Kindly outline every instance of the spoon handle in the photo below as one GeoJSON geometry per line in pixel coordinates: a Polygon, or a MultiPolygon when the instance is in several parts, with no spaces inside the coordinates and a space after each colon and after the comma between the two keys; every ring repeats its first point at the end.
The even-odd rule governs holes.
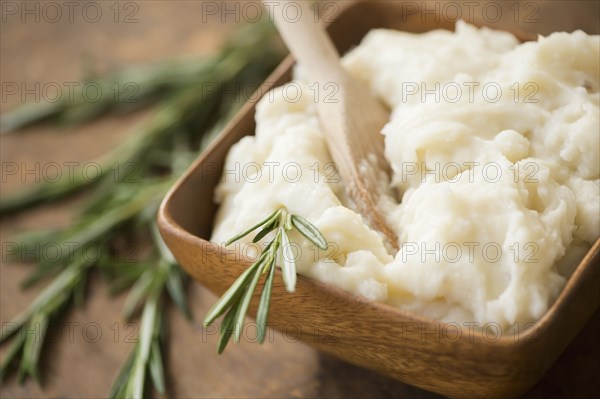
{"type": "Polygon", "coordinates": [[[309,7],[307,1],[294,1],[284,0],[278,4],[288,7],[281,7],[273,13],[274,22],[288,47],[296,60],[301,60],[310,80],[319,82],[325,79],[336,78],[345,72],[341,66],[339,54],[325,30],[323,25],[318,19],[316,14],[309,7]],[[292,9],[297,10],[298,15],[293,15],[292,9]],[[282,10],[291,10],[286,13],[282,10]]]}
{"type": "Polygon", "coordinates": [[[331,87],[335,89],[335,98],[316,100],[320,124],[323,128],[330,153],[345,184],[346,189],[354,203],[353,207],[362,215],[370,226],[381,233],[392,252],[398,248],[397,237],[378,208],[381,197],[390,195],[387,182],[382,183],[380,177],[391,169],[383,154],[383,137],[380,132],[382,128],[389,119],[389,114],[375,98],[370,95],[368,87],[350,76],[342,67],[339,55],[327,33],[305,1],[289,1],[285,0],[278,5],[286,5],[273,15],[276,26],[294,57],[305,69],[309,83],[315,82],[322,88],[331,87]],[[281,11],[293,9],[298,11],[297,15],[281,11]]]}

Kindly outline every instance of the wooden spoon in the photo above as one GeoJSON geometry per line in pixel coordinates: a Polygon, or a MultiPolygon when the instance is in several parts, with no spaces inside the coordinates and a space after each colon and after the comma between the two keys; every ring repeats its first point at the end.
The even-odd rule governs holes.
{"type": "Polygon", "coordinates": [[[384,195],[390,195],[387,184],[390,167],[383,155],[384,144],[381,130],[389,118],[389,113],[370,93],[368,87],[351,77],[341,66],[339,55],[323,27],[305,1],[295,2],[285,1],[279,5],[289,3],[299,10],[298,17],[292,20],[281,10],[293,7],[280,7],[273,12],[274,21],[281,35],[294,57],[305,69],[308,79],[318,85],[319,92],[323,92],[333,84],[337,91],[331,98],[318,98],[317,109],[321,125],[325,131],[329,150],[346,185],[347,191],[356,208],[363,216],[371,227],[383,234],[386,241],[393,249],[398,250],[398,241],[395,232],[390,228],[377,205],[380,198],[384,195]]]}

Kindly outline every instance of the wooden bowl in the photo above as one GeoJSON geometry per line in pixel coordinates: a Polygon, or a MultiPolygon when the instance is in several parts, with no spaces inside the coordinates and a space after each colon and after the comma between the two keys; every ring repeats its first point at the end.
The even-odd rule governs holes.
{"type": "MultiPolygon", "coordinates": [[[[557,300],[541,320],[516,334],[497,337],[495,328],[485,328],[481,331],[451,323],[446,324],[368,300],[306,277],[299,275],[295,294],[288,294],[279,275],[274,280],[269,325],[306,342],[321,350],[354,364],[372,369],[418,387],[452,397],[514,397],[527,391],[545,372],[591,316],[600,303],[600,240],[598,240],[568,282],[557,300]]],[[[232,145],[255,130],[255,103],[247,103],[217,139],[190,168],[167,195],[159,211],[158,222],[162,236],[178,261],[191,276],[220,296],[251,261],[208,241],[217,205],[213,201],[213,192],[219,180],[226,155],[232,145]]],[[[400,2],[348,3],[329,27],[330,35],[342,53],[358,43],[368,30],[382,27],[414,32],[422,32],[437,28],[453,29],[453,23],[423,24],[418,15],[406,16],[400,2]]],[[[290,81],[293,61],[289,56],[267,80],[269,89],[290,81]]],[[[255,315],[258,298],[254,297],[249,313],[255,315]]]]}

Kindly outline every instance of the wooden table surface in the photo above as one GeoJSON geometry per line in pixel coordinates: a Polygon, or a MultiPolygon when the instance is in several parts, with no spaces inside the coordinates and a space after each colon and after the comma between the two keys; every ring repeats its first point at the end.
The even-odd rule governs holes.
{"type": "MultiPolygon", "coordinates": [[[[82,77],[84,60],[90,60],[99,72],[123,65],[140,63],[183,54],[206,54],[214,51],[234,27],[244,19],[242,11],[222,20],[220,15],[209,15],[206,3],[232,9],[244,6],[237,2],[161,1],[122,2],[95,1],[93,10],[83,11],[87,3],[74,2],[72,18],[63,2],[53,2],[64,8],[60,18],[42,2],[29,1],[33,14],[23,13],[22,2],[3,1],[0,31],[0,69],[3,93],[0,111],[4,111],[21,102],[20,95],[8,95],[6,83],[42,87],[55,83],[62,87],[82,77]],[[99,9],[103,12],[99,18],[93,12],[99,9]]],[[[261,346],[247,342],[230,347],[223,356],[215,355],[216,335],[202,330],[198,323],[189,323],[171,308],[168,313],[170,341],[167,353],[168,391],[172,397],[365,397],[432,398],[437,396],[321,354],[288,336],[273,334],[272,342],[261,346]]],[[[125,324],[119,314],[125,297],[109,298],[105,286],[94,277],[89,287],[89,298],[84,308],[71,310],[59,323],[60,336],[51,336],[42,360],[43,388],[30,381],[20,386],[13,377],[2,383],[0,394],[4,398],[99,398],[105,396],[118,370],[133,347],[131,339],[135,326],[125,324]]],[[[144,111],[131,115],[107,118],[76,128],[61,129],[38,127],[1,137],[2,195],[18,190],[34,181],[33,175],[21,179],[5,175],[5,166],[14,163],[23,169],[54,162],[86,162],[122,141],[130,127],[145,116],[144,111]]],[[[600,397],[600,311],[594,316],[545,376],[525,398],[600,397]]],[[[31,266],[5,263],[5,249],[18,233],[27,229],[61,226],[72,222],[72,212],[82,200],[76,197],[60,203],[1,218],[0,227],[3,254],[0,269],[0,321],[4,324],[26,306],[42,287],[21,291],[18,284],[31,270],[31,266]]],[[[539,12],[539,23],[520,24],[522,29],[542,33],[580,28],[598,34],[598,1],[573,2],[535,2],[539,12]]],[[[189,298],[196,320],[200,320],[216,298],[198,284],[191,284],[189,298]]],[[[530,1],[519,4],[524,9],[530,1]]]]}

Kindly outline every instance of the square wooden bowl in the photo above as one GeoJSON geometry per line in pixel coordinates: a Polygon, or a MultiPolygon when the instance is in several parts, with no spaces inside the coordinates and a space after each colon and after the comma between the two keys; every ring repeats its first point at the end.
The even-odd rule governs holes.
{"type": "MultiPolygon", "coordinates": [[[[492,328],[477,330],[439,322],[371,301],[303,276],[299,276],[295,293],[287,294],[279,275],[274,281],[269,322],[270,326],[294,335],[317,348],[354,364],[373,369],[412,385],[455,398],[480,397],[506,398],[523,394],[540,378],[579,331],[600,304],[600,240],[598,240],[569,280],[559,297],[542,319],[527,329],[516,334],[498,337],[492,328]]],[[[243,137],[254,133],[255,102],[246,104],[216,140],[188,170],[166,196],[159,212],[158,221],[162,236],[178,261],[192,277],[220,296],[251,262],[235,253],[209,241],[217,206],[213,201],[213,192],[219,181],[225,158],[231,146],[243,137]]],[[[329,26],[329,32],[341,53],[356,45],[371,28],[388,28],[412,32],[423,32],[437,28],[454,29],[451,22],[424,24],[418,14],[405,15],[401,2],[348,2],[329,26]]],[[[267,80],[269,89],[290,81],[293,61],[289,56],[267,80]]],[[[259,298],[255,297],[249,313],[254,315],[259,298]]]]}

